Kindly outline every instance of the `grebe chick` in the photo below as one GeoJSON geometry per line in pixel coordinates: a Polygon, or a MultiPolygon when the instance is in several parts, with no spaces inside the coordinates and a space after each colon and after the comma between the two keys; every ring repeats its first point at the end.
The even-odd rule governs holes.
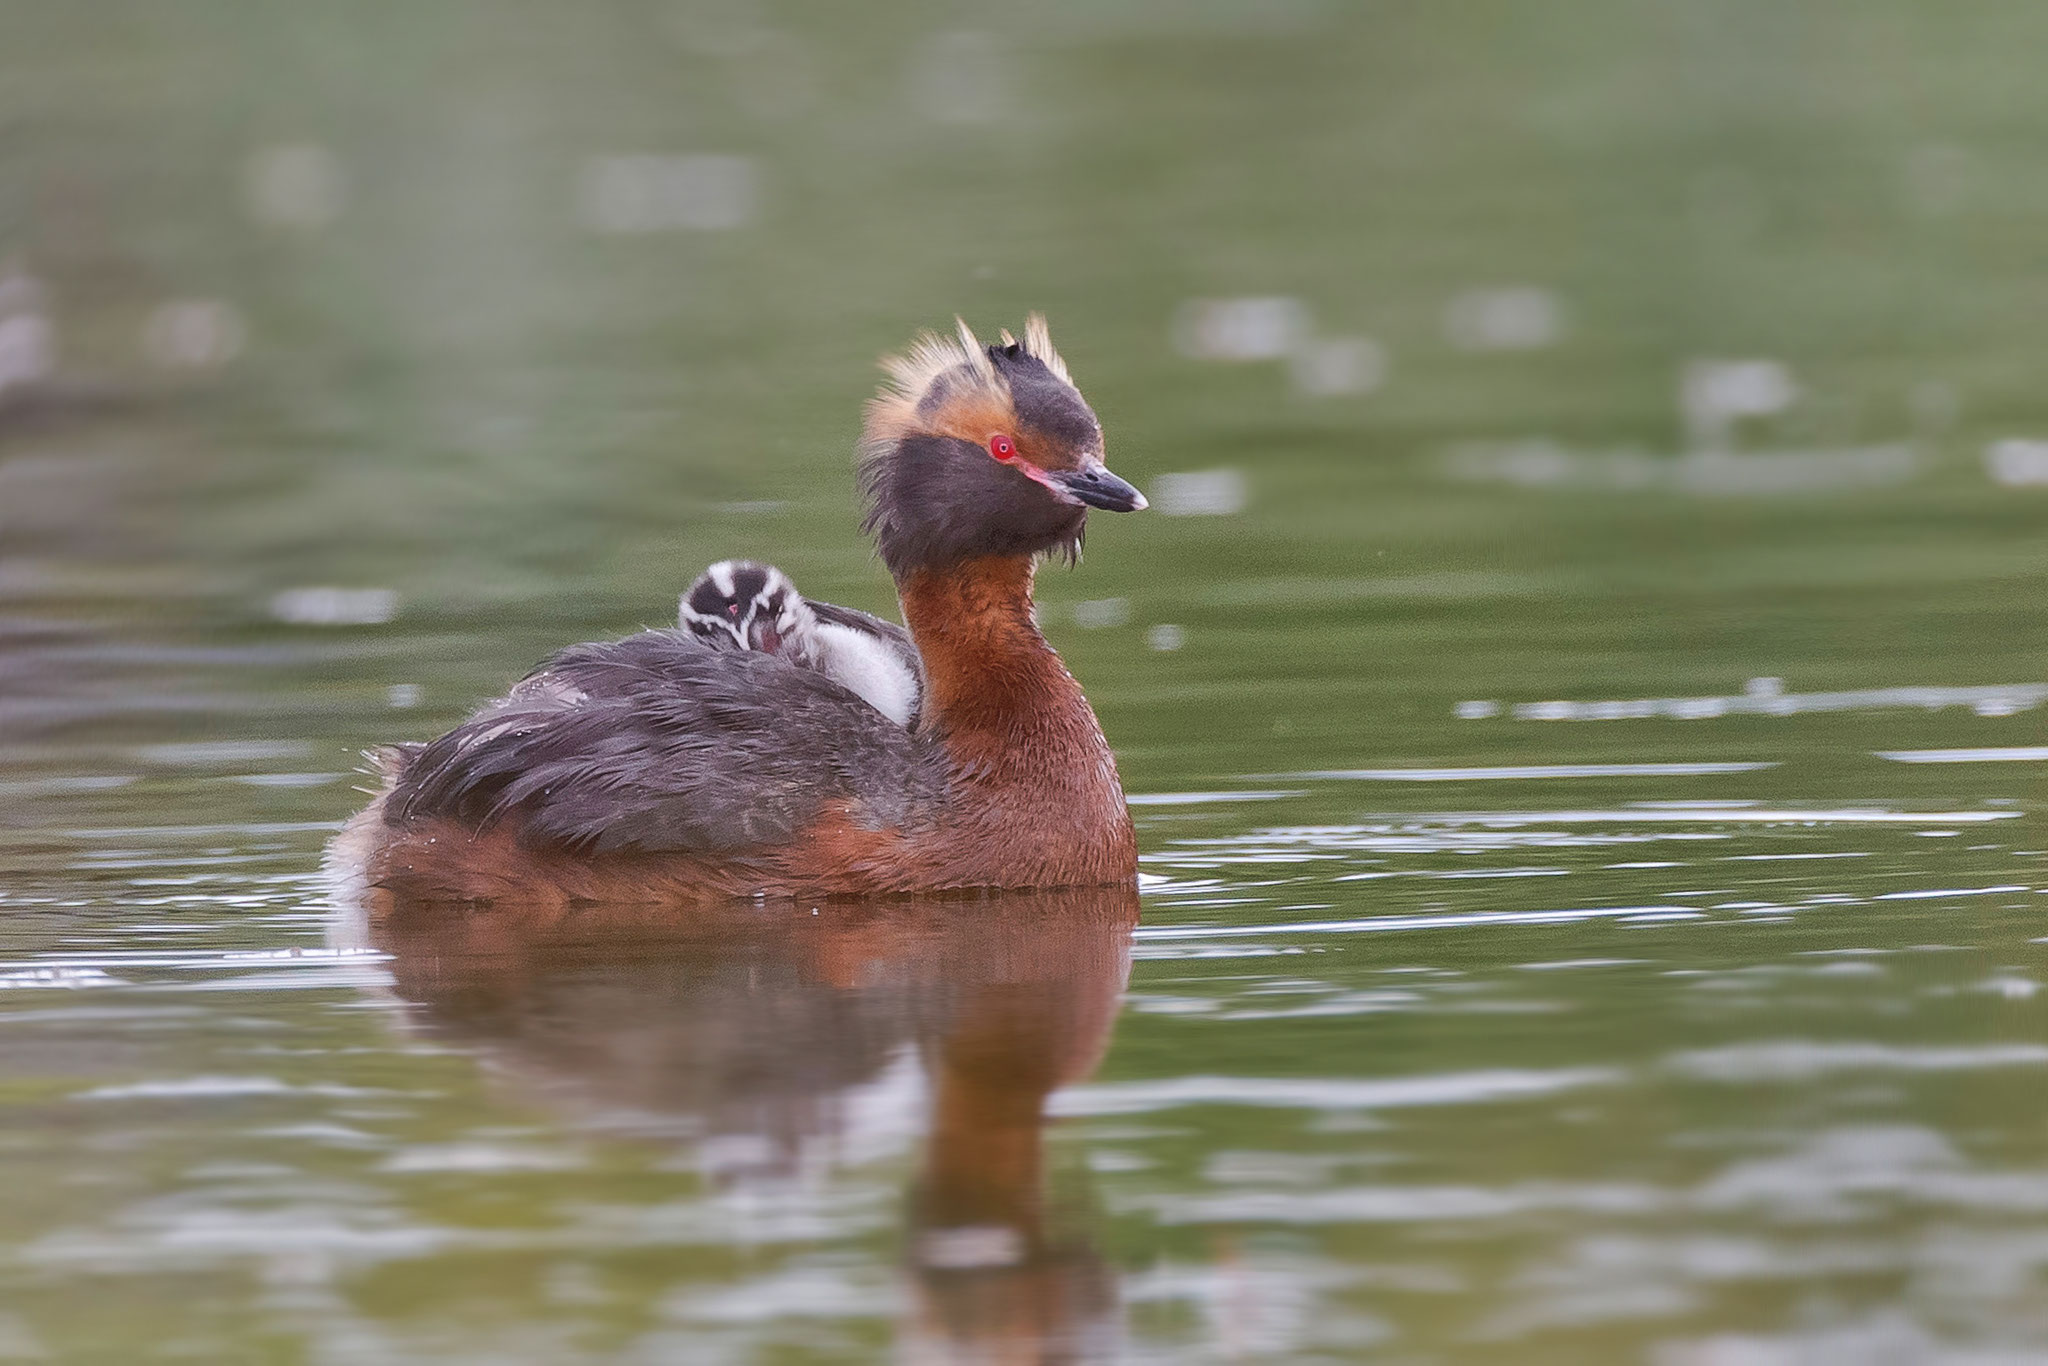
{"type": "Polygon", "coordinates": [[[921,667],[917,725],[905,729],[824,672],[783,657],[779,611],[774,651],[711,647],[679,627],[565,649],[541,666],[530,683],[436,739],[386,755],[384,789],[336,840],[335,857],[384,898],[374,917],[457,900],[564,908],[587,902],[683,903],[744,896],[815,897],[1134,884],[1138,850],[1112,753],[1086,696],[1036,626],[1031,587],[1040,557],[1077,558],[1089,510],[1141,510],[1143,495],[1105,468],[1102,428],[1034,314],[1022,336],[984,345],[962,324],[957,339],[927,335],[883,365],[891,378],[866,410],[859,476],[869,532],[894,581],[921,667]]]}
{"type": "Polygon", "coordinates": [[[922,689],[919,658],[907,630],[857,610],[805,600],[785,573],[773,565],[743,560],[726,560],[711,565],[679,598],[679,627],[716,649],[747,649],[779,655],[831,677],[899,726],[914,726],[922,689]]]}

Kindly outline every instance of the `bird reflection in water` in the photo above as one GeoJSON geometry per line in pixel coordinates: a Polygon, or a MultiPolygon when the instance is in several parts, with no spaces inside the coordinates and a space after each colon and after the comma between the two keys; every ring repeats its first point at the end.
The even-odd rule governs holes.
{"type": "Polygon", "coordinates": [[[522,1087],[581,1117],[619,1117],[697,1136],[704,1151],[748,1152],[757,1169],[792,1171],[807,1148],[839,1142],[852,1097],[913,1055],[929,1092],[928,1123],[907,1210],[906,1258],[912,1320],[902,1326],[904,1360],[1080,1363],[1112,1357],[1118,1335],[1117,1287],[1074,1203],[1048,1198],[1043,1127],[1048,1094],[1091,1073],[1106,1047],[1125,979],[1139,899],[1128,886],[967,899],[738,905],[676,911],[653,907],[396,904],[380,891],[363,908],[370,942],[391,953],[396,990],[420,1025],[440,1040],[476,1052],[522,1087]]]}

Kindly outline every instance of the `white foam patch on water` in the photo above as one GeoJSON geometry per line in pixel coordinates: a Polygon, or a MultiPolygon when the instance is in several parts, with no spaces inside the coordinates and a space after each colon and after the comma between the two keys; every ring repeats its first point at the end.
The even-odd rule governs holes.
{"type": "Polygon", "coordinates": [[[23,1248],[19,1256],[33,1264],[82,1265],[98,1272],[158,1270],[168,1266],[187,1270],[195,1263],[283,1254],[337,1257],[366,1262],[425,1257],[459,1245],[506,1245],[512,1241],[426,1225],[397,1223],[381,1212],[346,1214],[310,1205],[255,1211],[219,1209],[171,1210],[109,1232],[62,1230],[23,1248]]]}
{"type": "Polygon", "coordinates": [[[1891,709],[1941,710],[1952,707],[1968,707],[1983,717],[2008,716],[2040,706],[2048,697],[2048,684],[2032,683],[1978,686],[1910,686],[1809,693],[1785,692],[1778,678],[1751,679],[1747,690],[1740,694],[1594,700],[1552,700],[1514,704],[1508,713],[1517,720],[1558,721],[1596,721],[1664,718],[1695,720],[1735,715],[1789,716],[1798,714],[1891,709]]]}
{"type": "MultiPolygon", "coordinates": [[[[1649,807],[1450,813],[1353,825],[1266,828],[1244,835],[1168,841],[1165,848],[1140,856],[1149,867],[1168,866],[1191,873],[1352,860],[1359,854],[1495,853],[1537,849],[1570,849],[1676,841],[1727,841],[1750,828],[1775,826],[1976,825],[2019,818],[2017,809],[1916,812],[1875,807],[1807,808],[1672,804],[1649,807]]],[[[1329,875],[1358,880],[1423,873],[1381,869],[1329,875]]]]}
{"type": "Polygon", "coordinates": [[[2048,1067],[2048,1045],[2014,1043],[1973,1046],[1905,1046],[1856,1041],[1828,1042],[1793,1039],[1687,1051],[1671,1055],[1662,1063],[1665,1069],[1698,1080],[1729,1083],[1806,1081],[1837,1073],[1861,1071],[1916,1073],[1968,1071],[2013,1067],[2048,1067]]]}
{"type": "Polygon", "coordinates": [[[304,740],[225,740],[216,741],[168,743],[139,746],[134,750],[135,756],[148,762],[185,767],[254,762],[269,759],[303,758],[315,752],[312,742],[304,740]]]}
{"type": "Polygon", "coordinates": [[[350,953],[325,960],[313,960],[277,965],[279,970],[235,974],[206,980],[157,985],[152,989],[190,992],[302,991],[351,988],[374,989],[390,986],[392,978],[380,955],[350,953]]]}
{"type": "Polygon", "coordinates": [[[1248,790],[1238,791],[1138,794],[1127,795],[1126,804],[1135,807],[1159,807],[1273,801],[1305,795],[1302,790],[1248,790]]]}
{"type": "Polygon", "coordinates": [[[226,780],[248,786],[274,788],[300,788],[324,786],[355,776],[347,773],[329,771],[324,772],[268,773],[256,773],[229,775],[226,780]]]}
{"type": "Polygon", "coordinates": [[[1703,913],[1689,906],[1649,906],[1401,915],[1246,926],[1153,926],[1134,929],[1134,939],[1141,941],[1214,939],[1299,934],[1334,934],[1446,928],[1466,928],[1487,925],[1539,925],[1564,924],[1601,919],[1700,919],[1703,913]]]}
{"type": "MultiPolygon", "coordinates": [[[[1356,858],[1360,854],[1495,854],[1533,850],[1586,849],[1650,843],[1724,841],[1732,837],[1727,832],[1659,828],[1647,831],[1531,828],[1531,824],[1509,816],[1501,823],[1458,821],[1387,822],[1370,825],[1268,829],[1247,835],[1169,841],[1163,850],[1141,855],[1141,862],[1193,872],[1231,871],[1231,888],[1270,884],[1243,881],[1238,875],[1249,868],[1331,862],[1372,863],[1380,860],[1356,858]]],[[[1390,871],[1345,874],[1355,880],[1397,875],[1390,871]]],[[[1655,823],[1668,828],[1676,822],[1655,823]]]]}
{"type": "MultiPolygon", "coordinates": [[[[1699,1289],[1723,1283],[1785,1279],[1796,1282],[1846,1274],[1871,1274],[1895,1269],[1901,1258],[1892,1249],[1842,1240],[1786,1246],[1761,1238],[1717,1232],[1658,1237],[1626,1232],[1603,1232],[1577,1238],[1543,1258],[1533,1258],[1511,1280],[1516,1299],[1484,1317],[1472,1336],[1480,1340],[1506,1340],[1544,1329],[1642,1319],[1695,1311],[1700,1305],[1699,1289]]],[[[1749,1359],[1739,1357],[1715,1366],[1751,1366],[1749,1359]]],[[[1817,1366],[1822,1358],[1800,1358],[1801,1366],[1817,1366]]]]}
{"type": "MultiPolygon", "coordinates": [[[[1233,1248],[1230,1253],[1206,1265],[1162,1261],[1143,1270],[1125,1273],[1117,1297],[1126,1304],[1173,1305],[1173,1312],[1163,1316],[1155,1310],[1141,1318],[1186,1326],[1107,1334],[1081,1343],[1081,1349],[1057,1359],[1128,1363],[1132,1366],[1163,1366],[1167,1363],[1230,1361],[1260,1362],[1357,1360],[1360,1352],[1396,1335],[1389,1323],[1356,1309],[1356,1296],[1335,1299],[1330,1292],[1363,1284],[1397,1283],[1408,1289],[1437,1290],[1454,1288],[1441,1273],[1342,1265],[1317,1257],[1259,1247],[1233,1248]]],[[[957,1355],[946,1352],[929,1360],[958,1360],[957,1355]]]]}
{"type": "Polygon", "coordinates": [[[1144,1082],[1108,1083],[1066,1088],[1053,1096],[1049,1111],[1066,1117],[1139,1114],[1192,1105],[1218,1105],[1319,1110],[1371,1109],[1466,1104],[1544,1096],[1617,1082],[1623,1074],[1612,1068],[1593,1067],[1544,1071],[1505,1069],[1401,1078],[1345,1079],[1190,1076],[1144,1082]]]}
{"type": "MultiPolygon", "coordinates": [[[[48,954],[46,963],[22,964],[26,968],[60,967],[79,969],[104,969],[169,968],[199,970],[218,968],[231,961],[222,955],[209,950],[156,949],[107,949],[88,953],[48,954]]],[[[331,968],[349,963],[382,961],[383,955],[376,953],[344,953],[305,959],[307,968],[331,968]]],[[[137,933],[171,934],[201,932],[174,925],[156,927],[134,927],[137,933]]],[[[223,899],[195,896],[168,899],[193,904],[218,904],[223,899]]]]}
{"type": "Polygon", "coordinates": [[[859,1319],[892,1317],[901,1311],[899,1290],[887,1282],[865,1283],[848,1276],[843,1270],[821,1266],[796,1266],[716,1289],[673,1296],[661,1307],[665,1316],[686,1321],[759,1324],[795,1318],[859,1319]]]}
{"type": "Polygon", "coordinates": [[[256,1137],[292,1140],[350,1149],[372,1149],[388,1146],[389,1140],[381,1136],[341,1124],[310,1122],[254,1129],[250,1131],[256,1137]]]}
{"type": "Polygon", "coordinates": [[[1357,991],[1333,992],[1306,1004],[1286,1007],[1245,1007],[1228,1005],[1222,1000],[1204,997],[1172,997],[1153,995],[1134,995],[1129,1002],[1129,1008],[1139,1013],[1178,1016],[1195,1016],[1214,1021],[1270,1020],[1288,1018],[1342,1018],[1415,1009],[1432,1003],[1423,994],[1407,991],[1366,989],[1357,991]]]}
{"type": "Polygon", "coordinates": [[[339,960],[362,961],[386,961],[392,956],[384,950],[364,947],[292,947],[288,948],[227,952],[220,955],[221,961],[235,963],[256,961],[267,962],[286,962],[331,963],[339,960]]]}
{"type": "Polygon", "coordinates": [[[1677,807],[1651,809],[1560,811],[1525,813],[1474,813],[1463,818],[1473,823],[1509,825],[1647,821],[1656,822],[1775,824],[1913,824],[1931,822],[1976,824],[2017,818],[2023,813],[2011,810],[1985,810],[1962,812],[1912,812],[1875,808],[1746,808],[1738,810],[1701,805],[1696,809],[1677,807]]]}
{"type": "Polygon", "coordinates": [[[170,1099],[211,1099],[237,1097],[298,1095],[328,1097],[380,1097],[395,1094],[386,1090],[328,1083],[299,1085],[263,1076],[203,1075],[183,1078],[169,1078],[95,1088],[74,1094],[73,1099],[86,1100],[170,1099]]]}
{"type": "Polygon", "coordinates": [[[0,781],[0,796],[27,797],[111,790],[127,786],[136,781],[136,775],[124,774],[97,774],[93,775],[64,775],[45,778],[0,781]]]}
{"type": "Polygon", "coordinates": [[[1458,442],[1441,455],[1441,470],[1450,478],[1473,482],[1499,482],[1522,487],[1582,487],[1635,490],[1658,488],[1705,496],[1758,496],[1889,485],[1910,478],[1917,466],[1915,448],[1906,444],[1806,448],[1740,453],[1717,449],[1694,450],[1672,455],[1636,449],[1576,450],[1541,436],[1514,440],[1458,442]]]}
{"type": "MultiPolygon", "coordinates": [[[[2048,1209],[2048,1171],[1975,1169],[1943,1134],[1919,1126],[1878,1124],[1831,1129],[1805,1136],[1786,1151],[1738,1160],[1696,1186],[1675,1188],[1623,1183],[1527,1182],[1509,1186],[1390,1184],[1326,1188],[1318,1171],[1239,1170],[1212,1164],[1206,1175],[1212,1182],[1286,1187],[1209,1196],[1142,1195],[1130,1204],[1155,1209],[1166,1223],[1432,1222],[1449,1219],[1495,1219],[1553,1210],[1624,1216],[1680,1211],[1697,1215],[1752,1210],[1768,1212],[1776,1221],[1836,1224],[1885,1216],[1900,1203],[2033,1217],[2048,1209]]],[[[1683,1239],[1683,1265],[1670,1265],[1677,1243],[1617,1234],[1578,1244],[1573,1251],[1605,1264],[1614,1260],[1600,1252],[1606,1243],[1632,1249],[1628,1261],[1639,1266],[1660,1260],[1681,1279],[1736,1280],[1785,1275],[1794,1268],[1765,1240],[1706,1236],[1683,1239]]],[[[1897,1251],[1844,1242],[1817,1260],[1798,1254],[1796,1260],[1816,1275],[1830,1269],[1871,1269],[1898,1259],[1897,1251]]],[[[1562,1269],[1554,1254],[1544,1265],[1562,1269]]],[[[2037,1259],[2048,1262],[2048,1245],[2037,1259]]]]}
{"type": "Polygon", "coordinates": [[[74,989],[125,984],[120,980],[95,967],[50,966],[0,971],[0,991],[32,989],[74,989]]]}
{"type": "Polygon", "coordinates": [[[1796,1330],[1782,1334],[1724,1333],[1657,1344],[1650,1366],[1860,1366],[1864,1363],[1896,1363],[1900,1366],[2034,1366],[2042,1358],[2033,1348],[1946,1340],[1929,1332],[1902,1310],[1886,1310],[1854,1323],[1796,1330]]]}
{"type": "Polygon", "coordinates": [[[1310,771],[1288,775],[1305,779],[1431,782],[1485,780],[1521,780],[1653,776],[1698,776],[1752,772],[1779,767],[1777,761],[1731,761],[1727,762],[1612,763],[1426,768],[1365,769],[1310,771]]]}
{"type": "Polygon", "coordinates": [[[573,1170],[584,1165],[583,1159],[575,1153],[550,1149],[472,1142],[414,1146],[394,1154],[381,1164],[381,1170],[397,1173],[491,1173],[573,1170]]]}
{"type": "Polygon", "coordinates": [[[57,837],[97,843],[113,840],[140,839],[157,839],[173,841],[214,837],[255,838],[314,833],[332,833],[341,830],[344,821],[336,820],[293,822],[261,822],[238,824],[204,824],[130,827],[81,827],[52,832],[57,837]]]}
{"type": "Polygon", "coordinates": [[[2037,1170],[1987,1171],[1973,1168],[1944,1134],[1908,1123],[1839,1127],[1807,1136],[1787,1151],[1738,1161],[1691,1193],[1688,1204],[1703,1211],[1767,1210],[1776,1218],[1836,1223],[1884,1208],[1879,1197],[1914,1204],[2032,1216],[2048,1209],[2048,1174],[2037,1170]]]}
{"type": "Polygon", "coordinates": [[[1312,1192],[1262,1191],[1199,1197],[1161,1196],[1148,1201],[1162,1223],[1410,1223],[1501,1218],[1560,1211],[1614,1215],[1652,1212],[1668,1204],[1667,1196],[1654,1187],[1627,1184],[1557,1183],[1536,1182],[1509,1187],[1394,1185],[1343,1187],[1312,1192]]]}
{"type": "Polygon", "coordinates": [[[738,1183],[708,1198],[674,1200],[651,1205],[614,1205],[591,1208],[580,1236],[586,1245],[759,1246],[819,1242],[879,1233],[897,1225],[901,1208],[895,1194],[882,1186],[828,1187],[814,1180],[778,1182],[755,1180],[738,1183]]]}
{"type": "Polygon", "coordinates": [[[1952,764],[1998,762],[2048,762],[2048,746],[2024,746],[2020,747],[2000,747],[1883,751],[1873,751],[1878,757],[1897,762],[1916,764],[1952,764]]]}
{"type": "Polygon", "coordinates": [[[1132,956],[1134,961],[1158,961],[1257,958],[1305,955],[1311,950],[1297,946],[1221,944],[1181,945],[1175,944],[1141,945],[1134,946],[1132,956]]]}

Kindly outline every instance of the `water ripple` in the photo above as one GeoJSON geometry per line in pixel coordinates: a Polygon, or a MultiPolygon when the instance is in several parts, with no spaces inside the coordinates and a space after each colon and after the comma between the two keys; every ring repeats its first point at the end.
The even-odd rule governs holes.
{"type": "Polygon", "coordinates": [[[1366,1079],[1187,1076],[1144,1082],[1094,1084],[1065,1089],[1054,1096],[1051,1111],[1064,1117],[1139,1114],[1192,1105],[1224,1105],[1312,1109],[1364,1109],[1469,1104],[1540,1096],[1616,1083],[1623,1074],[1613,1069],[1592,1067],[1537,1071],[1503,1069],[1416,1077],[1366,1079]]]}

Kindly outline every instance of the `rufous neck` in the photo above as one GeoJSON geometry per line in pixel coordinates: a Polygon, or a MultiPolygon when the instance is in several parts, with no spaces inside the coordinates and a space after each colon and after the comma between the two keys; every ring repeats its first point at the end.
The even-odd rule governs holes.
{"type": "Polygon", "coordinates": [[[926,717],[950,726],[1012,724],[1017,715],[1063,703],[1079,690],[1035,624],[1032,591],[1035,564],[1030,557],[991,556],[968,561],[940,570],[915,570],[898,584],[905,618],[924,662],[927,684],[926,717]]]}

